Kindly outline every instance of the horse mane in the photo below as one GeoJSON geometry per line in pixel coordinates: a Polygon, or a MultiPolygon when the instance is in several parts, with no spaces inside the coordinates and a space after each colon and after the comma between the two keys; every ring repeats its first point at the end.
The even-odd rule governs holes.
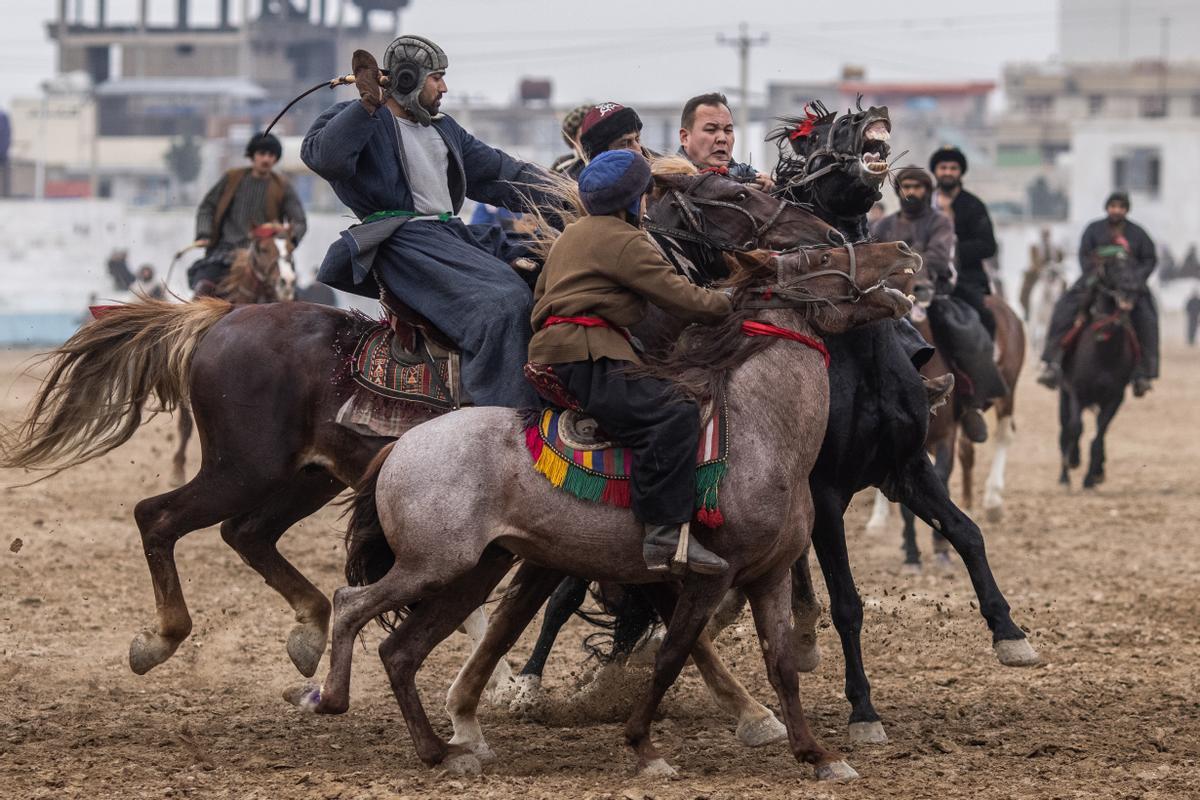
{"type": "MultiPolygon", "coordinates": [[[[742,323],[758,314],[756,310],[736,311],[715,325],[690,325],[662,358],[648,358],[647,363],[630,371],[635,374],[669,381],[683,395],[701,403],[720,394],[731,372],[771,343],[769,337],[746,337],[742,331],[742,323]]],[[[750,290],[768,285],[777,277],[773,257],[767,250],[731,255],[737,270],[722,285],[732,290],[734,304],[750,290]]]]}

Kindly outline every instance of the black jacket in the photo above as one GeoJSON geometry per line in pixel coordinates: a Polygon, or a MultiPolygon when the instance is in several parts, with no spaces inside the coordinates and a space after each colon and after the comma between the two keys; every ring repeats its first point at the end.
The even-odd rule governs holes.
{"type": "Polygon", "coordinates": [[[956,237],[956,258],[958,265],[958,285],[967,288],[974,288],[986,294],[989,290],[988,278],[983,266],[983,260],[995,255],[997,248],[991,220],[984,203],[976,196],[962,189],[951,203],[956,237]]]}
{"type": "MultiPolygon", "coordinates": [[[[1127,219],[1123,224],[1123,233],[1129,245],[1131,267],[1143,284],[1156,267],[1157,257],[1155,245],[1143,228],[1127,219]]],[[[1113,228],[1109,224],[1106,217],[1090,223],[1084,230],[1079,249],[1079,259],[1081,267],[1081,274],[1086,277],[1091,273],[1096,264],[1094,257],[1097,250],[1103,246],[1113,244],[1113,228]]]]}

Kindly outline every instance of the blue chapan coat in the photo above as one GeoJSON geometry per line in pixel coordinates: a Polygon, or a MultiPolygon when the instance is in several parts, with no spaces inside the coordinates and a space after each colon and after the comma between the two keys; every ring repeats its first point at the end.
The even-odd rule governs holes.
{"type": "MultiPolygon", "coordinates": [[[[338,289],[370,297],[379,296],[372,270],[397,297],[435,324],[463,349],[463,381],[476,405],[533,406],[537,399],[521,374],[529,342],[532,296],[529,287],[508,264],[526,251],[506,238],[498,226],[468,226],[455,216],[447,221],[389,218],[350,227],[330,247],[318,272],[318,280],[338,289]]],[[[378,211],[413,211],[413,197],[403,165],[400,137],[386,108],[372,115],[356,100],[333,105],[316,120],[303,140],[300,157],[315,173],[328,180],[340,200],[361,220],[378,211]]],[[[478,141],[449,116],[441,115],[432,124],[448,146],[448,180],[454,215],[459,212],[465,198],[518,211],[527,205],[526,196],[543,203],[536,186],[542,183],[542,170],[478,141]]]]}

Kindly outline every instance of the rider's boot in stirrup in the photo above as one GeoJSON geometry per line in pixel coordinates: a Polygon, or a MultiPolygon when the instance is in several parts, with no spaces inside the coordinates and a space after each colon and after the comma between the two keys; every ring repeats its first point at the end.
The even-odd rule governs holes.
{"type": "Polygon", "coordinates": [[[936,414],[937,410],[948,402],[955,386],[955,379],[952,372],[933,378],[921,377],[926,391],[930,414],[936,414]]]}
{"type": "Polygon", "coordinates": [[[1062,375],[1062,369],[1060,364],[1054,361],[1048,361],[1043,363],[1042,369],[1036,379],[1038,383],[1050,389],[1054,390],[1058,389],[1062,375]]]}
{"type": "Polygon", "coordinates": [[[960,419],[960,424],[963,432],[967,439],[976,444],[981,444],[987,441],[988,435],[987,423],[981,411],[974,407],[968,407],[963,413],[960,419]]]}
{"type": "Polygon", "coordinates": [[[1133,379],[1132,388],[1134,396],[1138,398],[1142,397],[1152,390],[1152,384],[1150,379],[1143,376],[1138,376],[1133,379]]]}
{"type": "Polygon", "coordinates": [[[724,573],[728,568],[727,562],[701,545],[689,532],[689,524],[661,525],[646,523],[644,527],[643,555],[647,569],[653,572],[670,572],[680,576],[689,569],[700,574],[715,575],[724,573]]]}

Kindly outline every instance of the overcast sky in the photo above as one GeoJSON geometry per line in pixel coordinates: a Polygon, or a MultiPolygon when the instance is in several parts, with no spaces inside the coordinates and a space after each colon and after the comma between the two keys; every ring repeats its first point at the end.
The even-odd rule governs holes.
{"type": "MultiPolygon", "coordinates": [[[[836,77],[845,62],[864,65],[869,79],[953,81],[971,79],[999,80],[1003,63],[1046,60],[1055,54],[1057,1],[1051,0],[1008,0],[1000,4],[957,0],[861,0],[851,3],[744,0],[588,0],[414,0],[400,21],[403,31],[425,35],[442,45],[450,57],[450,91],[498,102],[510,99],[521,76],[552,77],[558,102],[613,99],[625,102],[672,101],[714,88],[731,89],[737,85],[736,49],[717,43],[717,34],[736,35],[738,22],[747,21],[752,35],[767,33],[769,42],[751,51],[751,91],[762,92],[769,80],[822,80],[836,77]]],[[[12,97],[36,94],[39,82],[54,73],[54,52],[44,24],[55,15],[57,0],[6,0],[0,39],[0,105],[6,106],[12,97]]],[[[153,21],[173,20],[174,0],[150,0],[153,21]]],[[[131,16],[138,0],[109,0],[110,19],[131,16]]],[[[213,19],[217,0],[190,0],[197,19],[213,19]]],[[[97,0],[68,0],[91,10],[97,0]]]]}

